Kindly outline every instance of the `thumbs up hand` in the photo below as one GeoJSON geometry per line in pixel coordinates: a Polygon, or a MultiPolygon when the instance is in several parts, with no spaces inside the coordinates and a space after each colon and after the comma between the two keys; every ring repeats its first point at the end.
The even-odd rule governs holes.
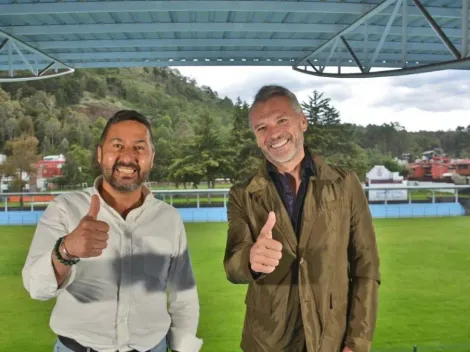
{"type": "Polygon", "coordinates": [[[279,263],[282,256],[282,244],[272,238],[272,230],[276,222],[275,212],[270,212],[267,220],[261,231],[259,236],[256,242],[250,250],[250,264],[251,268],[254,272],[267,274],[273,272],[279,263]]]}
{"type": "Polygon", "coordinates": [[[80,222],[76,228],[68,235],[64,238],[64,245],[67,251],[72,257],[87,258],[100,256],[102,252],[107,246],[107,241],[109,237],[108,233],[110,226],[105,222],[96,220],[100,209],[100,199],[97,195],[93,195],[91,199],[90,209],[85,217],[80,222]]]}

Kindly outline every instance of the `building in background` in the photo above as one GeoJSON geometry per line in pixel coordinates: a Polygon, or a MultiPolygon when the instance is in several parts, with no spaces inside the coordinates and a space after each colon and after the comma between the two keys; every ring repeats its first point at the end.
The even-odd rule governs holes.
{"type": "Polygon", "coordinates": [[[37,171],[35,177],[35,182],[33,182],[36,186],[38,190],[46,190],[54,188],[51,184],[53,179],[59,177],[63,176],[62,167],[66,160],[63,154],[58,155],[52,155],[46,156],[35,164],[35,167],[37,171]]]}
{"type": "Polygon", "coordinates": [[[375,165],[366,175],[366,185],[369,187],[368,196],[369,201],[402,201],[408,199],[408,190],[404,189],[392,189],[407,186],[407,181],[397,172],[392,172],[382,165],[375,165]],[[389,188],[386,190],[371,190],[371,188],[379,188],[384,187],[389,188]]]}

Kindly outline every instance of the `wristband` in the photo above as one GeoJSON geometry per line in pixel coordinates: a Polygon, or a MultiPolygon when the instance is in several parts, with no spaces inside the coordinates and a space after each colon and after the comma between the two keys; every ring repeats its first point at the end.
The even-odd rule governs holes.
{"type": "MultiPolygon", "coordinates": [[[[80,261],[80,258],[76,258],[66,259],[61,255],[60,250],[59,251],[60,246],[64,240],[64,237],[60,237],[56,242],[54,248],[54,253],[56,257],[62,264],[70,266],[76,264],[80,261]]],[[[70,256],[64,246],[64,251],[66,255],[70,256]]]]}

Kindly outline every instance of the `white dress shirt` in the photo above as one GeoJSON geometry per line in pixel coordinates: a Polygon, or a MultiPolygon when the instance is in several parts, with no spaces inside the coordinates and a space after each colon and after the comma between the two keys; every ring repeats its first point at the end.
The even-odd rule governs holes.
{"type": "Polygon", "coordinates": [[[178,212],[171,206],[155,198],[148,189],[144,189],[146,196],[143,205],[131,211],[124,219],[102,199],[97,190],[101,177],[95,181],[95,186],[84,190],[58,195],[47,207],[37,226],[22,274],[25,287],[33,299],[46,300],[58,297],[49,322],[55,334],[73,338],[82,345],[104,352],[137,350],[144,351],[152,348],[167,336],[171,349],[181,352],[199,351],[203,341],[196,337],[199,315],[199,301],[191,264],[184,225],[178,212]],[[51,258],[52,250],[57,239],[72,232],[89,210],[93,193],[100,197],[100,209],[97,219],[105,222],[110,226],[108,246],[99,257],[81,259],[72,269],[63,284],[58,288],[51,258]]]}

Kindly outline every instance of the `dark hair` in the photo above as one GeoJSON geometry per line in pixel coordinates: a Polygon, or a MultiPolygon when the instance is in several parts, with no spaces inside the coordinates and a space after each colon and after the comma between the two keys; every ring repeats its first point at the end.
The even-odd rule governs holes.
{"type": "Polygon", "coordinates": [[[296,112],[300,113],[302,112],[302,108],[297,99],[294,93],[282,86],[278,85],[265,85],[259,89],[259,90],[256,94],[250,110],[250,112],[257,103],[265,102],[274,97],[279,96],[288,98],[290,103],[291,103],[292,107],[296,112]]]}
{"type": "Polygon", "coordinates": [[[151,126],[149,120],[143,115],[133,110],[122,110],[117,112],[108,120],[106,125],[102,132],[102,133],[99,139],[98,146],[102,146],[107,136],[110,127],[115,124],[125,121],[135,121],[145,125],[148,130],[150,135],[152,149],[153,147],[153,138],[151,126]]]}

